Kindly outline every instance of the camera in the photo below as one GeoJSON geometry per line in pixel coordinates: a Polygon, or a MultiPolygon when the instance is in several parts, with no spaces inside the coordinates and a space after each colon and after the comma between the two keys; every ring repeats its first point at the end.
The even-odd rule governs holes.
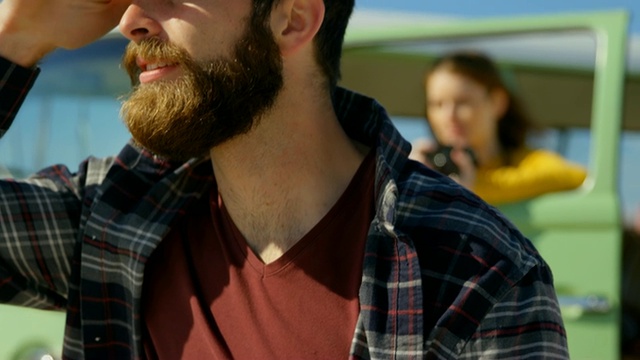
{"type": "MultiPolygon", "coordinates": [[[[451,158],[451,152],[454,148],[450,146],[439,145],[435,151],[427,153],[426,155],[428,159],[436,170],[442,173],[447,176],[453,174],[459,175],[459,169],[458,167],[451,158]]],[[[464,148],[463,150],[468,153],[471,158],[474,165],[477,166],[477,160],[473,151],[469,148],[464,148]]]]}

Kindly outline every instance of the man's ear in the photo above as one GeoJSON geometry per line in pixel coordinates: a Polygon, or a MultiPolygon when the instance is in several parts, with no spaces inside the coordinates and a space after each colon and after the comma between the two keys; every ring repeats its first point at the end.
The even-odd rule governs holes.
{"type": "Polygon", "coordinates": [[[323,22],[325,11],[324,0],[281,0],[272,11],[271,24],[275,40],[279,46],[282,56],[286,56],[295,53],[306,45],[313,41],[323,22]]]}

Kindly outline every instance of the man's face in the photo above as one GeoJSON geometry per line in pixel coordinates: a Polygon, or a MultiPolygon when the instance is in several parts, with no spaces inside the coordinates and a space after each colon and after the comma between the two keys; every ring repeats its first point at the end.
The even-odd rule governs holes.
{"type": "Polygon", "coordinates": [[[206,154],[211,148],[237,136],[248,132],[273,104],[283,84],[282,63],[278,47],[269,29],[255,19],[250,19],[245,27],[244,34],[236,43],[230,56],[218,56],[207,59],[194,59],[186,50],[153,37],[137,43],[130,43],[124,56],[123,64],[135,84],[142,69],[147,71],[139,78],[143,83],[135,87],[127,100],[123,103],[122,114],[125,122],[137,142],[154,153],[174,159],[182,160],[206,154]],[[153,67],[178,63],[179,70],[174,78],[153,79],[153,67]]]}

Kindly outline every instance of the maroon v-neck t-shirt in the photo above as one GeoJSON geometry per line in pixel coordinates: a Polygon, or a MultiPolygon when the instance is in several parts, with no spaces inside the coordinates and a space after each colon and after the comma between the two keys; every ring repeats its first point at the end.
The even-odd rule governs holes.
{"type": "Polygon", "coordinates": [[[176,226],[153,254],[146,269],[142,306],[145,351],[148,359],[182,359],[313,358],[330,359],[347,358],[359,313],[358,293],[361,281],[365,240],[374,214],[374,155],[368,154],[340,199],[318,224],[280,258],[266,265],[251,249],[229,216],[216,191],[176,226]]]}

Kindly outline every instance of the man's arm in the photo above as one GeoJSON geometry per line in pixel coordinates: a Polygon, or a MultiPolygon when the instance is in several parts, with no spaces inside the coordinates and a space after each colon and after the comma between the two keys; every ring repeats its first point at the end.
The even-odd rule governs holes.
{"type": "Polygon", "coordinates": [[[31,88],[36,78],[39,71],[38,69],[27,69],[0,57],[0,138],[6,133],[13,121],[19,108],[22,104],[27,94],[31,88]]]}
{"type": "MultiPolygon", "coordinates": [[[[79,172],[73,173],[61,166],[53,166],[24,181],[0,180],[0,301],[20,305],[43,308],[63,307],[68,289],[68,277],[71,272],[71,260],[80,229],[82,207],[85,200],[91,201],[93,191],[110,165],[110,160],[91,159],[82,165],[79,172]]],[[[130,0],[1,0],[0,5],[0,95],[0,136],[6,132],[33,83],[38,72],[35,66],[42,57],[57,48],[76,48],[96,40],[114,27],[129,4],[130,0]]]]}
{"type": "Polygon", "coordinates": [[[569,359],[566,335],[556,295],[552,283],[551,273],[546,265],[540,265],[535,267],[522,279],[501,299],[496,303],[488,314],[481,320],[480,325],[464,347],[458,358],[465,359],[477,359],[481,358],[502,359],[569,359]]]}
{"type": "Polygon", "coordinates": [[[77,48],[93,42],[115,27],[123,13],[130,4],[130,0],[1,0],[0,5],[0,107],[0,138],[7,131],[33,83],[38,72],[35,66],[43,57],[57,48],[77,48]]]}
{"type": "Polygon", "coordinates": [[[124,12],[132,1],[129,0],[3,0],[0,4],[0,56],[26,68],[32,67],[46,55],[57,48],[64,48],[69,49],[82,47],[98,39],[116,26],[124,12]]]}
{"type": "MultiPolygon", "coordinates": [[[[52,167],[33,177],[24,181],[0,180],[0,303],[7,303],[47,309],[64,307],[68,287],[68,277],[71,272],[71,260],[77,238],[81,209],[81,193],[84,193],[82,175],[72,174],[64,167],[52,167]]],[[[27,69],[0,57],[0,137],[9,128],[38,73],[38,69],[27,69]]]]}

